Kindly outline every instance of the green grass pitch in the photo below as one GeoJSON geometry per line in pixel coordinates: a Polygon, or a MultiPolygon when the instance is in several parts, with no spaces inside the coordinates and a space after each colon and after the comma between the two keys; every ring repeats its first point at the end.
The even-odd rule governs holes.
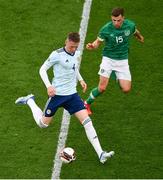
{"type": "MultiPolygon", "coordinates": [[[[124,7],[126,11],[124,16],[136,22],[137,26],[145,37],[145,43],[142,45],[132,38],[129,59],[133,80],[133,84],[132,91],[128,94],[123,94],[120,90],[118,85],[113,79],[110,83],[105,94],[98,98],[92,107],[94,112],[92,119],[102,145],[105,150],[114,150],[116,154],[111,160],[104,165],[100,164],[94,151],[87,139],[85,135],[84,129],[76,119],[72,116],[68,138],[66,145],[74,148],[77,155],[76,161],[68,165],[63,165],[61,173],[61,179],[157,179],[163,178],[163,99],[162,51],[163,47],[162,39],[163,31],[162,14],[163,2],[160,0],[141,0],[137,1],[133,0],[93,0],[86,42],[89,42],[95,39],[100,27],[110,19],[110,12],[113,7],[118,6],[124,7]]],[[[67,33],[71,31],[78,31],[79,27],[84,0],[46,0],[42,1],[38,0],[0,0],[0,92],[0,179],[22,179],[26,178],[47,179],[51,178],[53,164],[58,138],[62,113],[62,109],[58,111],[51,126],[47,129],[42,130],[38,128],[33,120],[29,108],[25,106],[17,106],[13,103],[17,97],[31,93],[36,94],[36,102],[43,108],[47,98],[46,90],[39,76],[38,71],[41,65],[52,50],[63,46],[67,33]]],[[[88,85],[88,91],[84,95],[79,87],[80,94],[84,100],[88,95],[91,89],[97,86],[99,78],[97,74],[101,60],[102,47],[97,50],[92,52],[84,50],[83,59],[81,65],[81,73],[88,85]]]]}

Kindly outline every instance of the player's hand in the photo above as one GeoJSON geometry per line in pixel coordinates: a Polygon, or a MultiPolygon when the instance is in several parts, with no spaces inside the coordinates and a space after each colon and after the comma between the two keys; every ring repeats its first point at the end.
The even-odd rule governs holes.
{"type": "Polygon", "coordinates": [[[80,83],[83,89],[83,93],[85,93],[87,89],[87,85],[84,80],[81,80],[80,83]]]}
{"type": "Polygon", "coordinates": [[[55,94],[56,92],[54,87],[53,86],[49,86],[47,89],[48,96],[51,97],[55,96],[55,94]]]}
{"type": "Polygon", "coordinates": [[[94,43],[89,43],[86,45],[86,49],[91,50],[95,48],[93,44],[94,43]]]}
{"type": "Polygon", "coordinates": [[[138,29],[136,29],[134,36],[136,37],[139,42],[144,43],[144,37],[143,37],[138,29]]]}
{"type": "Polygon", "coordinates": [[[144,43],[144,37],[141,35],[137,36],[136,37],[136,38],[139,42],[144,43]]]}
{"type": "Polygon", "coordinates": [[[144,37],[142,36],[141,35],[139,41],[142,43],[144,43],[144,37]]]}

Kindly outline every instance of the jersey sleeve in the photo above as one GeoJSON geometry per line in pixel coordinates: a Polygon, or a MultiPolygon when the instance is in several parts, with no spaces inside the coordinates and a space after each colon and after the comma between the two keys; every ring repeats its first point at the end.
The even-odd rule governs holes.
{"type": "Polygon", "coordinates": [[[59,54],[55,51],[54,51],[49,55],[48,59],[44,62],[44,64],[47,68],[48,69],[55,64],[59,62],[58,55],[59,54]]]}
{"type": "Polygon", "coordinates": [[[106,38],[106,32],[105,34],[106,30],[106,25],[104,26],[100,29],[98,36],[98,38],[100,41],[104,41],[106,38]]]}
{"type": "Polygon", "coordinates": [[[75,53],[77,57],[77,58],[81,57],[82,54],[81,51],[77,50],[75,53]]]}
{"type": "Polygon", "coordinates": [[[78,49],[75,53],[76,58],[77,62],[77,68],[78,70],[81,62],[81,57],[82,55],[80,51],[78,49]]]}
{"type": "Polygon", "coordinates": [[[58,62],[58,53],[54,51],[53,51],[48,58],[41,67],[39,71],[39,73],[44,83],[47,88],[50,86],[51,86],[51,84],[48,77],[47,70],[51,67],[58,62]]]}
{"type": "Polygon", "coordinates": [[[83,79],[78,69],[77,70],[77,79],[78,81],[82,81],[83,79]]]}

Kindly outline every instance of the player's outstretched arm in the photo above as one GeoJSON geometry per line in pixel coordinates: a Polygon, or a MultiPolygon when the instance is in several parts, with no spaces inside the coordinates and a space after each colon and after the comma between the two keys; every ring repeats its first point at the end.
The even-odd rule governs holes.
{"type": "Polygon", "coordinates": [[[103,41],[101,41],[97,38],[94,42],[86,44],[86,49],[90,50],[97,49],[101,43],[103,41]]]}
{"type": "Polygon", "coordinates": [[[144,43],[144,37],[143,37],[138,29],[137,28],[134,34],[134,35],[137,39],[139,41],[142,43],[144,43]]]}

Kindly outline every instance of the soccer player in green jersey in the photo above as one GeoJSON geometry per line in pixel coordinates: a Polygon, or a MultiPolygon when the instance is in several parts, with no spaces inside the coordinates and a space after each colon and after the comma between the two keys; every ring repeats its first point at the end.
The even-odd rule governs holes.
{"type": "Polygon", "coordinates": [[[86,48],[89,50],[97,49],[102,42],[105,42],[103,53],[102,63],[101,63],[99,72],[98,73],[100,76],[98,87],[94,88],[91,92],[89,97],[88,98],[85,102],[85,107],[86,107],[89,114],[92,114],[90,107],[91,103],[93,103],[95,99],[105,91],[107,86],[109,82],[110,76],[112,72],[115,72],[116,77],[123,92],[126,93],[130,91],[131,87],[131,76],[128,63],[129,41],[130,37],[133,35],[142,43],[144,42],[144,38],[136,27],[134,22],[124,18],[124,9],[122,8],[115,8],[112,10],[111,17],[111,21],[104,25],[99,32],[97,39],[93,42],[86,45],[86,48]]]}

